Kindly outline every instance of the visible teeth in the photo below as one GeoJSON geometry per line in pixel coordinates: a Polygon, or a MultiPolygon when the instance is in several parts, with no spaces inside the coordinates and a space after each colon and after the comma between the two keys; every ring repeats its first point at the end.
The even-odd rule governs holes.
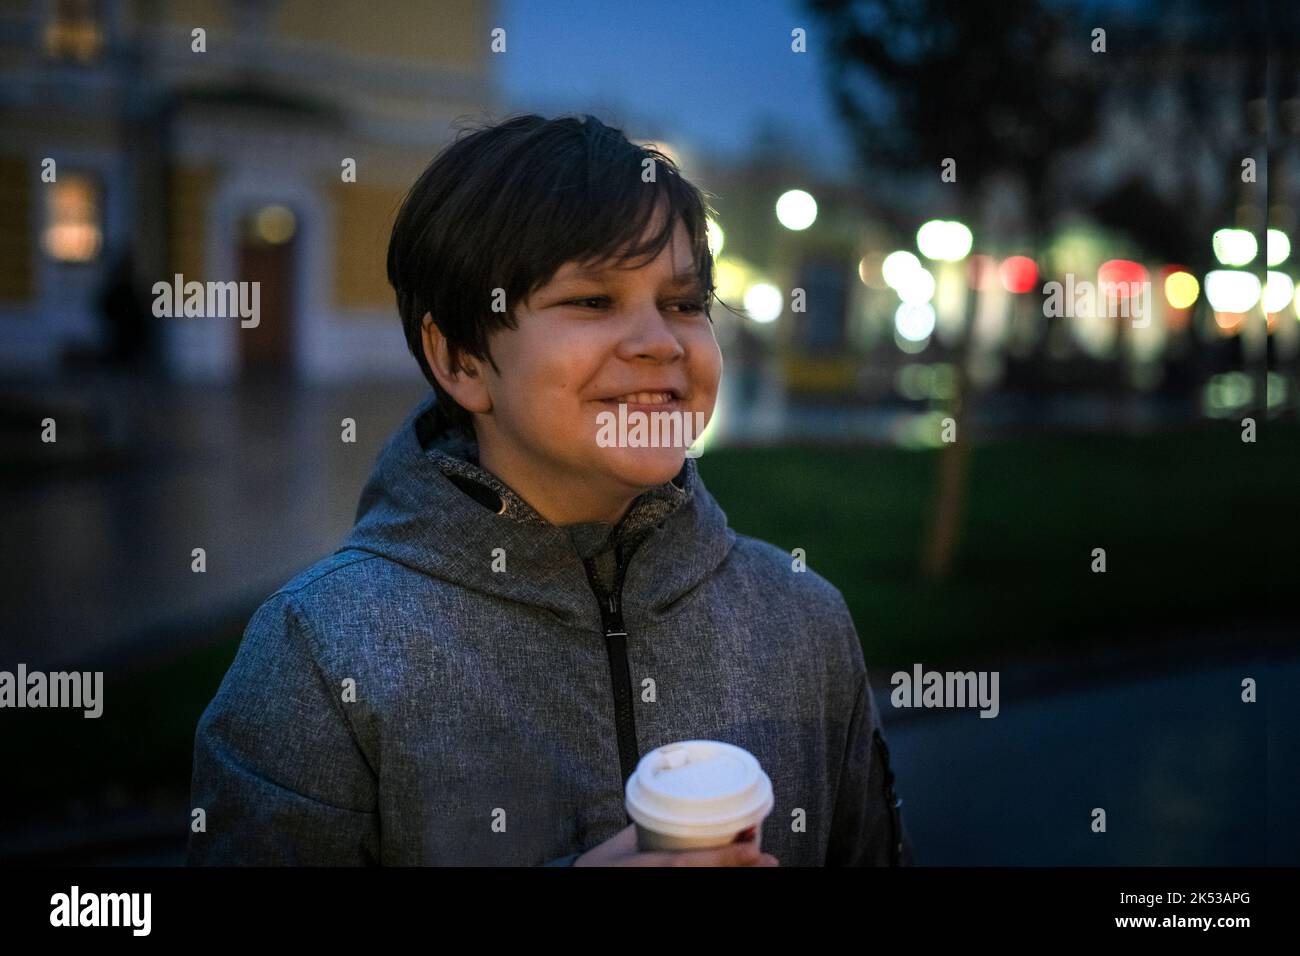
{"type": "Polygon", "coordinates": [[[671,393],[665,392],[639,392],[617,397],[614,401],[627,404],[665,404],[671,402],[673,397],[671,393]]]}

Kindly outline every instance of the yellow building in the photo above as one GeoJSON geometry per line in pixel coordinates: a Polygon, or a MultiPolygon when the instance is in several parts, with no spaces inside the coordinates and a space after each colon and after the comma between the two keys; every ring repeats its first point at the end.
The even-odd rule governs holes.
{"type": "Polygon", "coordinates": [[[167,0],[34,0],[0,8],[0,367],[7,371],[46,372],[57,369],[67,348],[94,347],[102,340],[97,302],[121,251],[130,248],[147,307],[156,282],[259,282],[261,312],[255,326],[230,317],[160,317],[165,363],[179,378],[229,380],[259,368],[321,381],[370,374],[420,376],[405,346],[384,266],[389,228],[404,193],[436,152],[454,136],[456,120],[478,120],[500,110],[490,50],[494,4],[477,0],[441,0],[436,4],[373,0],[167,0]]]}

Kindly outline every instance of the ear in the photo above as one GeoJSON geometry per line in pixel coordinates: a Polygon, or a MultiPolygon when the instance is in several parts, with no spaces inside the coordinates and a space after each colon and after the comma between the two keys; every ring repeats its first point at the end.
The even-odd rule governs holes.
{"type": "Polygon", "coordinates": [[[482,364],[475,358],[462,352],[453,366],[447,340],[432,319],[431,314],[426,312],[422,320],[422,334],[424,354],[431,370],[439,384],[460,405],[469,412],[484,414],[492,410],[491,398],[484,378],[482,364]]]}

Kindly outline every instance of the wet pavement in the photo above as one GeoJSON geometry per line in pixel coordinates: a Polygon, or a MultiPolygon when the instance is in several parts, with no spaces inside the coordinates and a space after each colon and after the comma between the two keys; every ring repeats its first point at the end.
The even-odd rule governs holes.
{"type": "Polygon", "coordinates": [[[1170,656],[1171,673],[1132,674],[1051,693],[1018,693],[1016,682],[1002,682],[999,716],[981,719],[976,711],[936,711],[902,720],[884,695],[879,700],[917,865],[1300,865],[1300,709],[1295,702],[1300,683],[1300,662],[1292,639],[1290,657],[1251,654],[1205,666],[1170,656]],[[1257,703],[1242,702],[1242,680],[1248,676],[1257,680],[1257,703]],[[1094,807],[1106,810],[1106,832],[1092,831],[1094,807]]]}
{"type": "Polygon", "coordinates": [[[133,648],[165,634],[173,643],[235,613],[245,613],[304,567],[334,551],[351,527],[360,491],[384,440],[428,389],[422,382],[358,387],[160,387],[146,382],[89,382],[24,387],[23,398],[39,407],[45,402],[56,421],[78,409],[104,420],[103,430],[126,449],[120,460],[70,473],[46,474],[0,487],[7,527],[0,562],[9,613],[0,666],[19,662],[45,669],[132,656],[133,648]],[[342,442],[340,421],[347,416],[356,420],[356,443],[342,442]],[[192,570],[194,548],[205,550],[206,571],[192,570]]]}

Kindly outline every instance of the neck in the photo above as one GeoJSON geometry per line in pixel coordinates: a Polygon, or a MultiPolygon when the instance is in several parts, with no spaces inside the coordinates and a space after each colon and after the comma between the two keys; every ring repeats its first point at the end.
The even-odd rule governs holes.
{"type": "Polygon", "coordinates": [[[503,448],[488,435],[479,438],[479,464],[508,485],[547,521],[556,526],[593,522],[617,524],[643,489],[603,491],[590,488],[590,478],[566,472],[556,473],[542,469],[503,448]]]}

